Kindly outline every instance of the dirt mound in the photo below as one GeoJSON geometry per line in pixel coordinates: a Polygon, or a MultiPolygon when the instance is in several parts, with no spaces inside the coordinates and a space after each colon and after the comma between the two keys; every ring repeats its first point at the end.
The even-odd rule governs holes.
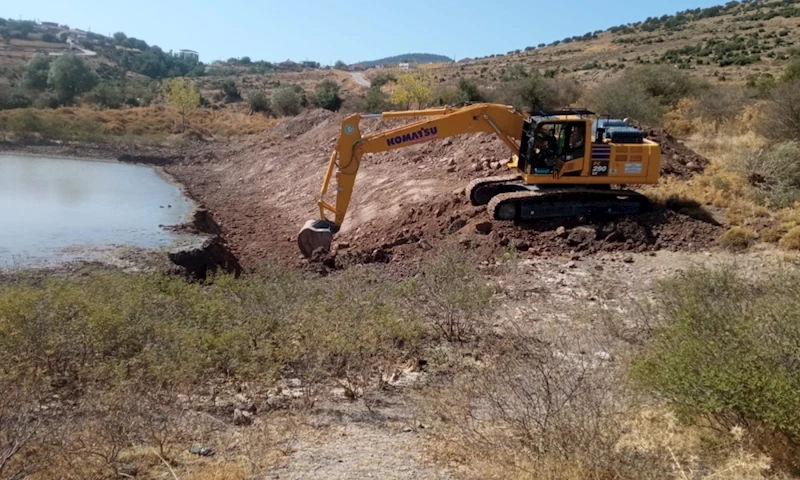
{"type": "MultiPolygon", "coordinates": [[[[310,131],[315,127],[337,115],[332,112],[324,109],[311,109],[303,112],[299,115],[287,119],[275,126],[272,132],[281,138],[288,139],[302,135],[310,131]]],[[[333,133],[336,134],[335,130],[333,133]]]]}
{"type": "Polygon", "coordinates": [[[470,206],[463,195],[449,197],[408,211],[407,217],[392,229],[362,227],[347,245],[358,245],[366,251],[377,249],[392,252],[393,259],[400,261],[416,256],[417,250],[427,250],[447,236],[455,236],[463,246],[475,250],[487,258],[496,258],[502,250],[511,247],[519,251],[537,255],[569,255],[619,251],[632,252],[643,252],[663,249],[677,251],[693,251],[711,248],[716,238],[722,231],[722,227],[667,209],[659,208],[638,215],[612,218],[542,220],[531,224],[515,224],[489,221],[484,208],[470,206]]]}
{"type": "Polygon", "coordinates": [[[695,173],[703,171],[709,163],[708,159],[698,154],[686,146],[664,130],[659,128],[653,128],[645,130],[645,137],[657,143],[661,146],[661,171],[662,175],[671,175],[684,179],[688,178],[695,173]]]}

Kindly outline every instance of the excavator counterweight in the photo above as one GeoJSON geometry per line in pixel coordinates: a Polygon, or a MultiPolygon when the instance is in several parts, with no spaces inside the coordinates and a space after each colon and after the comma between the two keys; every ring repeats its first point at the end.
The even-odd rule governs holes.
{"type": "Polygon", "coordinates": [[[591,119],[593,113],[586,110],[560,110],[528,116],[507,105],[484,103],[458,108],[444,108],[365,115],[351,115],[342,122],[340,135],[329,161],[318,203],[320,219],[307,221],[298,236],[298,248],[308,258],[318,249],[329,251],[334,237],[342,225],[351,200],[355,180],[364,154],[383,152],[463,134],[484,132],[496,135],[511,152],[508,175],[476,179],[467,186],[468,197],[473,205],[486,205],[491,218],[500,221],[530,221],[542,218],[583,215],[625,215],[635,213],[646,207],[646,198],[634,191],[613,189],[611,185],[657,184],[660,172],[660,146],[642,137],[642,132],[630,126],[626,121],[603,118],[591,119]],[[361,136],[360,120],[365,118],[416,118],[420,120],[382,132],[361,136]],[[335,203],[329,203],[326,199],[334,176],[336,181],[335,203]]]}

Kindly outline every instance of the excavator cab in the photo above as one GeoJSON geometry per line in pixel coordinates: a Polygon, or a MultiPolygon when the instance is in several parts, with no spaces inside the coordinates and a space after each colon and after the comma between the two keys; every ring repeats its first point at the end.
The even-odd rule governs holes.
{"type": "MultiPolygon", "coordinates": [[[[538,120],[535,116],[525,121],[517,164],[520,171],[529,175],[559,175],[562,168],[568,162],[577,161],[585,158],[587,141],[587,129],[586,120],[579,118],[548,120],[538,120]]],[[[580,170],[572,168],[569,174],[579,174],[580,170]]]]}

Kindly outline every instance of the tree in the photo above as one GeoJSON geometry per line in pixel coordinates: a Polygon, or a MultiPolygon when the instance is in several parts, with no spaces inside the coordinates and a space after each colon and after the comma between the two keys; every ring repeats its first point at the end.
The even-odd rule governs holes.
{"type": "Polygon", "coordinates": [[[279,89],[272,94],[271,105],[273,111],[276,115],[293,116],[299,114],[301,105],[301,101],[300,96],[296,93],[294,87],[287,86],[279,89]]]}
{"type": "Polygon", "coordinates": [[[43,90],[47,87],[49,74],[51,65],[48,57],[42,54],[36,54],[28,63],[23,78],[23,82],[25,86],[32,89],[43,90]]]}
{"type": "Polygon", "coordinates": [[[52,87],[59,102],[63,104],[68,104],[72,102],[76,96],[91,90],[97,84],[98,80],[97,76],[83,59],[73,54],[68,53],[61,56],[51,65],[48,82],[52,87]]]}
{"type": "Polygon", "coordinates": [[[181,128],[184,130],[187,124],[186,118],[189,113],[196,109],[200,101],[200,94],[194,81],[182,77],[178,77],[164,81],[164,87],[168,104],[177,109],[182,118],[181,128]]]}
{"type": "Polygon", "coordinates": [[[344,61],[338,60],[335,64],[333,68],[336,69],[341,70],[348,71],[349,69],[348,65],[343,62],[344,61]]]}
{"type": "Polygon", "coordinates": [[[122,32],[117,32],[113,34],[114,41],[115,39],[115,44],[119,45],[123,42],[128,38],[126,34],[122,32]]]}
{"type": "Polygon", "coordinates": [[[342,103],[342,99],[339,95],[339,86],[337,83],[330,80],[324,80],[318,84],[315,90],[315,101],[317,105],[325,109],[333,111],[338,111],[341,107],[342,103]]]}
{"type": "Polygon", "coordinates": [[[432,100],[432,91],[428,80],[424,78],[418,78],[411,74],[403,74],[398,76],[398,78],[392,95],[391,102],[397,105],[403,106],[409,110],[413,104],[418,108],[423,108],[432,100]]]}

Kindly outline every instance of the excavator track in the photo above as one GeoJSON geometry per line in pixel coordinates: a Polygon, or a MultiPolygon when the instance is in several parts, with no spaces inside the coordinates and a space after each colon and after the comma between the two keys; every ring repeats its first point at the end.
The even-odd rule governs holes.
{"type": "MultiPolygon", "coordinates": [[[[475,179],[469,183],[465,190],[468,197],[473,206],[478,206],[485,205],[496,195],[500,193],[509,193],[502,190],[508,183],[517,180],[521,178],[519,174],[509,174],[507,175],[493,176],[475,179]],[[485,188],[487,187],[497,187],[495,188],[485,188]]],[[[517,186],[512,185],[508,187],[513,189],[520,188],[524,188],[521,183],[517,186]]]]}
{"type": "Polygon", "coordinates": [[[492,198],[486,207],[491,219],[505,221],[527,221],[545,218],[588,216],[620,216],[636,214],[646,209],[649,204],[647,197],[633,190],[603,190],[577,187],[579,188],[556,188],[541,190],[532,190],[499,194],[492,198]]]}

